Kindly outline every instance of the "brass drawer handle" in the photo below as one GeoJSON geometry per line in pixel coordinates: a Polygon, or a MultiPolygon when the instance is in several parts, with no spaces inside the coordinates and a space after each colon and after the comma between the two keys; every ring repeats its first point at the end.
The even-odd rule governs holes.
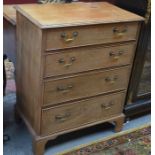
{"type": "Polygon", "coordinates": [[[74,41],[77,36],[78,36],[78,32],[73,32],[71,37],[69,37],[69,35],[64,32],[61,34],[61,37],[64,41],[68,43],[74,41]]]}
{"type": "Polygon", "coordinates": [[[63,64],[64,67],[67,68],[73,65],[73,61],[74,63],[76,60],[76,58],[75,57],[71,57],[69,60],[69,62],[67,64],[66,61],[62,58],[57,61],[61,64],[63,64]]]}
{"type": "Polygon", "coordinates": [[[62,59],[60,59],[57,61],[61,64],[65,63],[65,60],[61,58],[62,59]]]}
{"type": "Polygon", "coordinates": [[[105,103],[101,104],[101,108],[105,109],[106,110],[111,109],[114,104],[112,101],[106,104],[105,103]]]}
{"type": "Polygon", "coordinates": [[[116,60],[118,60],[119,59],[121,55],[123,55],[124,52],[122,51],[118,51],[120,52],[115,53],[117,52],[111,52],[110,51],[109,56],[116,60]]]}
{"type": "Polygon", "coordinates": [[[112,77],[107,77],[106,76],[105,81],[111,84],[113,84],[117,81],[118,77],[116,76],[112,77]]]}
{"type": "Polygon", "coordinates": [[[59,86],[57,87],[57,91],[60,92],[66,93],[72,90],[73,89],[73,85],[68,85],[66,86],[59,86]]]}
{"type": "Polygon", "coordinates": [[[63,66],[66,68],[67,68],[73,65],[73,63],[68,63],[63,66]]]}
{"type": "Polygon", "coordinates": [[[113,31],[113,33],[119,37],[121,37],[125,35],[127,31],[127,28],[122,29],[124,30],[117,29],[119,28],[114,28],[113,31]]]}
{"type": "Polygon", "coordinates": [[[67,113],[63,115],[57,115],[55,116],[55,120],[59,122],[63,122],[67,120],[71,115],[70,113],[67,113]]]}

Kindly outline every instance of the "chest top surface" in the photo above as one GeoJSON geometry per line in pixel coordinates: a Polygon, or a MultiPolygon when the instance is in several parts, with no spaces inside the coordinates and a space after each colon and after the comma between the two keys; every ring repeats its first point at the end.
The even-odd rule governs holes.
{"type": "Polygon", "coordinates": [[[143,18],[139,16],[127,11],[117,7],[109,3],[105,2],[95,2],[91,3],[75,2],[77,3],[57,4],[36,4],[20,5],[16,6],[17,11],[18,11],[25,16],[32,22],[41,28],[50,28],[63,27],[70,26],[89,25],[100,24],[111,23],[126,22],[135,21],[139,21],[143,20],[143,18]]]}

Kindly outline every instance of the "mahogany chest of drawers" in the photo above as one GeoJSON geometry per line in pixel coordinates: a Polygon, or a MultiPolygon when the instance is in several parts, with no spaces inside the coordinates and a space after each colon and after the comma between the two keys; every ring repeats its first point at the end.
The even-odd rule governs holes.
{"type": "Polygon", "coordinates": [[[36,155],[42,155],[44,151],[44,147],[47,141],[56,137],[62,134],[105,122],[115,122],[116,126],[115,130],[120,131],[124,121],[123,107],[131,71],[137,41],[140,28],[140,22],[144,19],[132,13],[126,11],[110,4],[101,2],[102,3],[82,3],[60,4],[50,4],[40,5],[36,4],[30,5],[17,6],[17,65],[16,69],[17,75],[17,104],[16,109],[25,121],[34,137],[34,150],[36,155]]]}

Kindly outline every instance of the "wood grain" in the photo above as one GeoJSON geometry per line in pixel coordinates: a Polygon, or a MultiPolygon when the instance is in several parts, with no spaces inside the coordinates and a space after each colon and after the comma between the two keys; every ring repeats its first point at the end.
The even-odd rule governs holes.
{"type": "Polygon", "coordinates": [[[34,23],[41,28],[53,28],[70,26],[99,24],[124,22],[135,21],[141,21],[144,19],[143,18],[130,12],[126,11],[111,4],[106,2],[89,3],[75,2],[77,3],[63,4],[45,4],[41,5],[37,4],[17,6],[17,10],[22,14],[28,18],[34,23]]]}
{"type": "Polygon", "coordinates": [[[40,5],[36,4],[24,5],[19,5],[16,7],[17,11],[17,96],[17,107],[24,119],[33,134],[34,144],[34,152],[38,155],[42,155],[44,151],[44,147],[47,141],[65,133],[73,131],[108,121],[116,123],[116,131],[120,131],[124,121],[123,106],[126,95],[133,59],[139,32],[140,22],[143,18],[107,3],[72,3],[70,4],[51,4],[40,5]],[[68,68],[64,68],[64,65],[68,65],[68,68]]]}
{"type": "Polygon", "coordinates": [[[42,38],[42,34],[41,30],[36,27],[36,26],[29,22],[28,21],[27,19],[17,12],[17,66],[16,70],[17,88],[17,105],[21,107],[20,108],[31,125],[35,130],[38,134],[39,133],[40,127],[40,122],[39,118],[41,110],[39,106],[41,98],[40,97],[40,88],[41,64],[41,54],[42,38]]]}
{"type": "Polygon", "coordinates": [[[93,96],[99,94],[106,93],[111,91],[115,91],[125,89],[127,88],[128,80],[129,80],[130,68],[128,65],[127,67],[123,67],[115,69],[108,70],[106,71],[104,70],[88,73],[83,74],[71,77],[64,78],[51,80],[45,81],[44,92],[44,100],[43,105],[52,105],[64,102],[87,97],[93,96]]]}
{"type": "Polygon", "coordinates": [[[41,133],[44,134],[49,134],[77,127],[81,125],[91,123],[96,121],[103,120],[110,117],[115,116],[121,113],[123,106],[125,96],[124,92],[122,93],[123,92],[115,94],[105,95],[104,95],[93,98],[87,99],[89,100],[84,100],[65,105],[52,108],[44,109],[42,111],[42,125],[41,133]]]}
{"type": "Polygon", "coordinates": [[[132,64],[132,62],[134,54],[135,43],[133,42],[131,43],[105,46],[97,46],[85,47],[70,49],[55,51],[56,52],[51,51],[51,53],[45,55],[44,76],[44,77],[48,77],[62,75],[66,75],[66,74],[82,72],[96,69],[100,69],[104,68],[121,66],[123,65],[132,64]]]}
{"type": "Polygon", "coordinates": [[[113,43],[125,41],[137,40],[136,39],[138,28],[138,22],[130,22],[132,23],[110,24],[85,26],[77,27],[71,27],[67,28],[47,29],[46,32],[47,36],[45,37],[47,38],[46,45],[46,49],[47,51],[51,50],[68,48],[82,46],[98,44],[113,43]],[[66,39],[74,39],[71,41],[65,41],[65,38],[62,38],[62,34],[64,34],[64,32],[67,35],[66,39]],[[78,33],[79,34],[75,37],[73,37],[74,33],[78,33]],[[114,31],[117,30],[117,32],[114,31]]]}

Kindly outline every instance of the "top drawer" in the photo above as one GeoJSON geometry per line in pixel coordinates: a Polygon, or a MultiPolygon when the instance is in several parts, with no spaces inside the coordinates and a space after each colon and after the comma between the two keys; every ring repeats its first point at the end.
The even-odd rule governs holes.
{"type": "Polygon", "coordinates": [[[73,27],[54,29],[50,29],[46,30],[46,51],[57,49],[69,48],[73,47],[89,45],[97,44],[110,43],[125,41],[136,40],[137,33],[138,27],[138,22],[134,22],[130,23],[124,23],[110,24],[90,26],[73,27]]]}

